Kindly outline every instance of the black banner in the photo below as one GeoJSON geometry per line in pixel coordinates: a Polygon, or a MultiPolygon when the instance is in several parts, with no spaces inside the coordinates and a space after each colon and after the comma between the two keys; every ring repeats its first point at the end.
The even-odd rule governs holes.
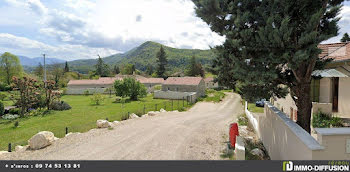
{"type": "Polygon", "coordinates": [[[178,172],[191,171],[210,172],[214,171],[231,172],[247,172],[254,171],[252,172],[267,171],[349,171],[349,161],[0,161],[0,172],[23,171],[75,171],[95,171],[105,172],[109,171],[118,172],[130,171],[141,172],[145,172],[149,171],[156,172],[158,171],[163,172],[178,172]]]}

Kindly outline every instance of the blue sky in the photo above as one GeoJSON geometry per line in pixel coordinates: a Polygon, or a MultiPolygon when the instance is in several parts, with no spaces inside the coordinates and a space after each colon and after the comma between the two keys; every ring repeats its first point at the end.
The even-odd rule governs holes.
{"type": "MultiPolygon", "coordinates": [[[[207,49],[211,46],[220,44],[224,39],[211,31],[205,23],[195,16],[193,3],[189,0],[78,0],[61,0],[57,1],[47,0],[2,0],[0,3],[0,52],[8,51],[15,54],[31,57],[37,57],[44,53],[48,54],[49,57],[53,57],[68,60],[87,58],[96,58],[98,53],[102,56],[106,56],[117,53],[125,52],[149,40],[156,41],[172,47],[181,48],[186,48],[207,49]]],[[[339,24],[340,28],[340,35],[325,42],[338,42],[342,34],[350,31],[350,2],[346,2],[341,14],[342,18],[339,24]]]]}

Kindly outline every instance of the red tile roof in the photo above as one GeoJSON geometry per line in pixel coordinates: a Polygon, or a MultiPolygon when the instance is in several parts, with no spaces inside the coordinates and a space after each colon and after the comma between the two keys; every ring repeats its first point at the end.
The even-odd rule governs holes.
{"type": "Polygon", "coordinates": [[[162,84],[167,85],[199,85],[200,83],[203,79],[204,78],[198,77],[170,77],[162,84]]]}
{"type": "Polygon", "coordinates": [[[321,58],[333,58],[335,62],[336,61],[350,60],[350,43],[333,43],[329,44],[321,44],[318,46],[322,51],[322,53],[318,56],[321,58]]]}
{"type": "Polygon", "coordinates": [[[117,79],[118,78],[110,77],[102,77],[97,80],[70,80],[68,84],[69,85],[109,85],[114,83],[117,79]]]}
{"type": "Polygon", "coordinates": [[[162,78],[137,78],[137,80],[141,83],[145,84],[146,83],[162,84],[164,81],[164,79],[162,78]]]}

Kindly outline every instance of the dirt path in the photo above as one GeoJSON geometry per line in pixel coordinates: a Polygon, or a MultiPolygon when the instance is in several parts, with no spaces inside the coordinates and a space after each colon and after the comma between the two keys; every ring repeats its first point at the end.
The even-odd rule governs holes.
{"type": "Polygon", "coordinates": [[[225,146],[224,142],[229,139],[223,137],[228,134],[228,129],[230,122],[234,121],[239,114],[243,113],[243,108],[240,102],[240,97],[235,94],[229,94],[222,103],[197,103],[192,109],[187,112],[174,112],[162,113],[161,115],[125,121],[112,130],[102,129],[95,129],[85,133],[72,135],[59,140],[52,145],[44,149],[36,151],[28,151],[21,153],[14,153],[6,154],[5,157],[0,157],[0,159],[21,159],[28,160],[32,159],[39,160],[210,160],[221,159],[220,155],[225,146]]]}

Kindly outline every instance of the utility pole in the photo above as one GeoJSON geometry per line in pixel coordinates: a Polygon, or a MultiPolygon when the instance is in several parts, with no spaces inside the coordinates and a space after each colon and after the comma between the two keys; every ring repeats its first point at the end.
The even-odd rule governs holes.
{"type": "Polygon", "coordinates": [[[46,54],[43,54],[44,60],[44,79],[45,89],[47,85],[46,71],[46,54]]]}

